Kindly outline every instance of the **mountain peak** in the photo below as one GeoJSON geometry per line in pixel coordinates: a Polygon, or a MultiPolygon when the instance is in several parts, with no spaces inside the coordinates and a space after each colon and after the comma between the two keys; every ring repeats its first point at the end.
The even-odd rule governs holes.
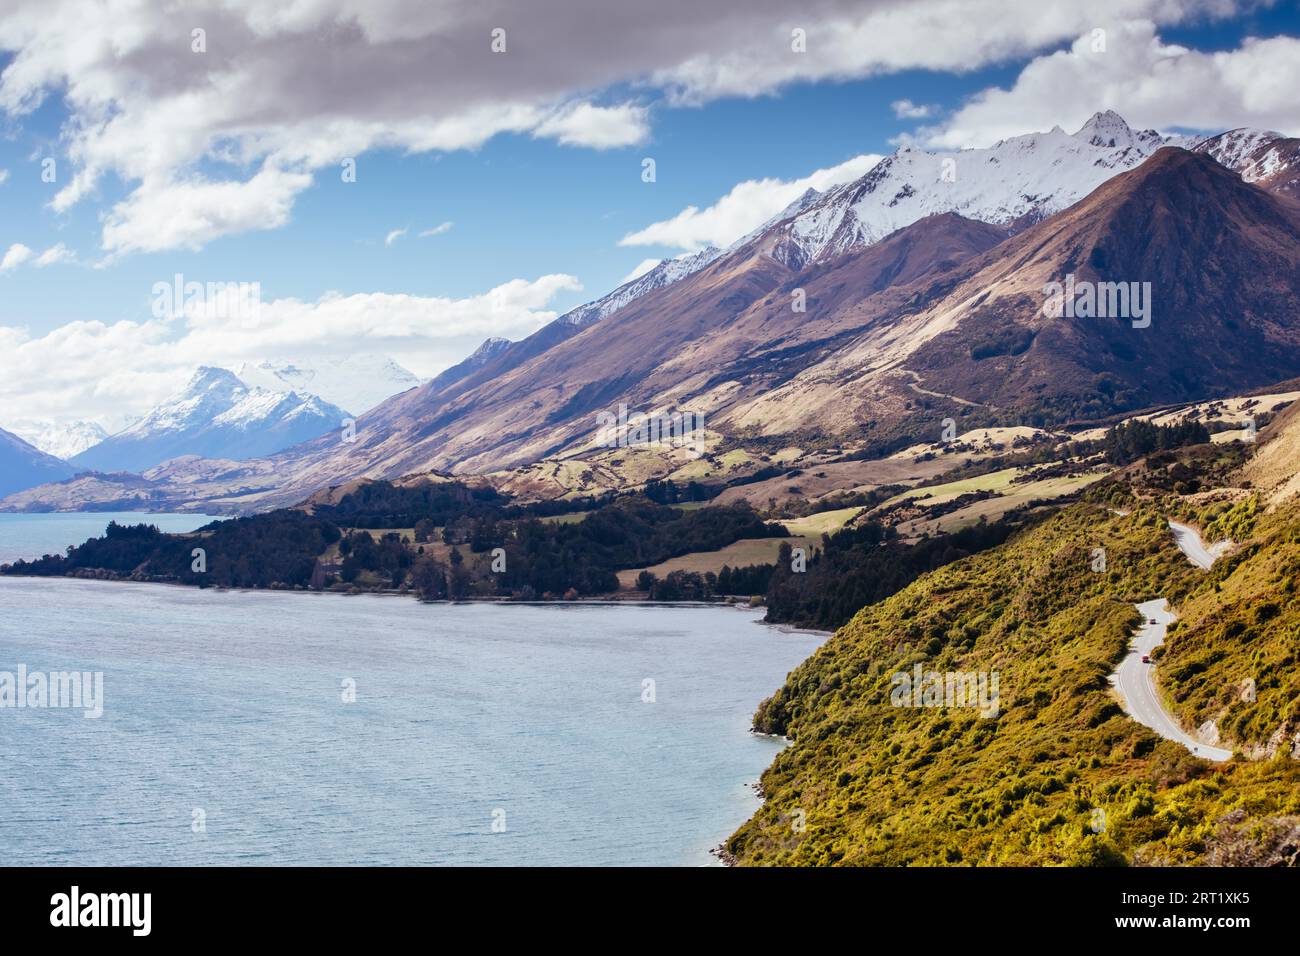
{"type": "Polygon", "coordinates": [[[469,356],[469,360],[484,360],[498,353],[511,344],[510,340],[502,337],[489,337],[469,356]]]}
{"type": "Polygon", "coordinates": [[[1105,110],[1093,114],[1073,136],[1094,146],[1109,148],[1121,148],[1132,145],[1137,141],[1138,137],[1122,116],[1112,110],[1105,110]]]}
{"type": "Polygon", "coordinates": [[[186,386],[186,391],[204,388],[209,388],[217,385],[240,386],[244,384],[234,372],[224,368],[203,365],[197,368],[186,386]]]}

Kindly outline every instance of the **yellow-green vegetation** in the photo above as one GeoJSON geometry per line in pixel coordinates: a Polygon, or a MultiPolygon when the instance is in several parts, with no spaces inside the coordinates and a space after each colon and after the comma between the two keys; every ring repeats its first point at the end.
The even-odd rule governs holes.
{"type": "MultiPolygon", "coordinates": [[[[1254,842],[1272,818],[1300,813],[1300,763],[1289,758],[1209,764],[1126,717],[1107,682],[1139,618],[1132,604],[1160,595],[1206,608],[1188,620],[1207,620],[1213,585],[1178,552],[1157,507],[1135,503],[1126,517],[1113,513],[1103,490],[1093,502],[1071,505],[993,549],[935,570],[883,602],[865,608],[798,669],[756,715],[756,729],[792,739],[761,779],[766,803],[727,843],[726,850],[739,864],[977,865],[1083,865],[1257,861],[1267,853],[1254,842]],[[982,717],[976,708],[893,706],[894,674],[911,673],[915,664],[934,672],[998,673],[1000,706],[996,717],[982,717]],[[1093,548],[1106,548],[1106,571],[1094,571],[1093,548]]],[[[1286,624],[1293,635],[1300,613],[1294,603],[1278,606],[1286,624]]],[[[1288,572],[1284,562],[1256,569],[1261,580],[1288,572]]],[[[1186,674],[1189,688],[1210,679],[1208,668],[1186,674]]],[[[1283,686],[1267,706],[1281,707],[1283,686]]]]}
{"type": "Polygon", "coordinates": [[[716,455],[708,454],[691,461],[672,471],[669,477],[674,481],[680,483],[698,479],[726,476],[755,461],[754,456],[742,449],[735,449],[716,455]]]}
{"type": "Polygon", "coordinates": [[[806,552],[820,545],[820,535],[813,537],[757,538],[739,540],[718,550],[695,552],[676,557],[644,569],[623,570],[617,573],[621,589],[633,588],[641,570],[648,570],[661,578],[674,571],[683,571],[701,573],[711,572],[719,573],[724,565],[734,568],[762,564],[770,564],[776,561],[781,544],[788,543],[794,548],[803,547],[806,552]]]}
{"type": "Polygon", "coordinates": [[[780,522],[789,530],[792,535],[818,537],[825,533],[833,533],[862,511],[861,507],[855,506],[820,512],[797,518],[785,519],[780,522]]]}
{"type": "Polygon", "coordinates": [[[1261,512],[1258,496],[1251,495],[1238,501],[1232,502],[1220,502],[1205,509],[1198,516],[1204,538],[1210,542],[1225,540],[1242,541],[1250,535],[1261,512]]]}
{"type": "Polygon", "coordinates": [[[557,524],[571,524],[579,522],[583,520],[588,516],[589,512],[581,511],[570,513],[546,516],[540,519],[542,521],[546,523],[557,524]]]}
{"type": "MultiPolygon", "coordinates": [[[[1293,504],[1258,519],[1254,534],[1238,551],[1219,559],[1179,607],[1180,619],[1172,625],[1160,660],[1161,683],[1187,724],[1194,726],[1213,720],[1226,746],[1237,746],[1253,754],[1300,751],[1300,597],[1297,593],[1297,579],[1300,575],[1300,504],[1293,504]]],[[[1226,516],[1239,509],[1253,519],[1257,511],[1245,508],[1254,498],[1238,503],[1226,516]]],[[[1231,536],[1238,540],[1247,537],[1239,531],[1231,536]]]]}
{"type": "Polygon", "coordinates": [[[1012,467],[981,475],[940,484],[914,488],[904,491],[882,503],[881,508],[886,508],[901,501],[912,499],[925,498],[927,504],[940,503],[970,492],[985,491],[1003,492],[1013,487],[1012,480],[1022,473],[1023,469],[1016,467],[1012,467]]]}
{"type": "MultiPolygon", "coordinates": [[[[1088,471],[1076,474],[1015,483],[1008,486],[999,494],[937,517],[925,517],[902,523],[897,530],[905,537],[916,537],[924,533],[951,532],[978,523],[981,519],[991,521],[1000,518],[1015,509],[1035,501],[1045,501],[1074,494],[1105,477],[1107,473],[1103,471],[1088,471]]],[[[953,499],[956,495],[945,495],[944,501],[953,499]]],[[[929,500],[916,502],[922,505],[932,504],[929,500]]]]}
{"type": "Polygon", "coordinates": [[[688,502],[676,502],[670,506],[681,511],[691,511],[698,510],[710,506],[711,502],[707,501],[692,501],[688,502]]]}

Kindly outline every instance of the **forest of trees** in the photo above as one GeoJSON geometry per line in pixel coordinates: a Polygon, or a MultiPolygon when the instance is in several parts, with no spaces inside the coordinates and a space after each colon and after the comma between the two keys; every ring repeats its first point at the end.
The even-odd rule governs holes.
{"type": "Polygon", "coordinates": [[[164,535],[154,526],[109,524],[104,535],[38,561],[20,561],[6,569],[10,574],[61,575],[90,572],[206,586],[323,588],[336,583],[350,587],[411,588],[428,599],[498,596],[530,598],[590,596],[618,590],[618,570],[652,565],[691,552],[716,550],[743,538],[787,536],[784,526],[767,524],[746,504],[685,510],[631,495],[596,507],[577,521],[549,521],[493,492],[450,482],[417,489],[399,489],[385,482],[345,497],[337,506],[319,507],[315,516],[294,509],[214,522],[189,535],[164,535]],[[393,520],[416,529],[416,542],[381,524],[393,520]],[[445,526],[439,558],[429,546],[436,522],[445,526]],[[337,543],[337,560],[327,574],[320,559],[337,543]],[[358,517],[368,524],[347,525],[358,517]]]}
{"type": "Polygon", "coordinates": [[[138,571],[150,578],[204,586],[255,587],[310,585],[318,555],[341,538],[338,526],[294,510],[280,510],[261,515],[213,522],[190,535],[169,535],[148,524],[126,525],[110,522],[104,535],[68,549],[64,555],[48,555],[35,561],[18,561],[9,567],[7,573],[44,576],[63,575],[79,571],[105,571],[127,577],[138,571]]]}
{"type": "Polygon", "coordinates": [[[315,504],[313,509],[316,516],[330,520],[341,526],[375,530],[413,528],[419,523],[443,527],[456,520],[490,516],[503,517],[543,517],[596,509],[614,500],[612,495],[520,504],[490,486],[471,486],[459,481],[445,481],[399,486],[387,481],[366,482],[355,490],[345,495],[335,505],[315,504]]]}
{"type": "Polygon", "coordinates": [[[806,570],[799,572],[792,570],[792,548],[783,542],[767,591],[767,621],[832,631],[847,622],[860,608],[891,596],[924,573],[1004,542],[1020,523],[1006,520],[994,523],[975,525],[940,537],[924,539],[910,546],[895,539],[893,530],[871,521],[822,536],[822,547],[807,557],[806,570]]]}
{"type": "Polygon", "coordinates": [[[789,536],[784,526],[767,524],[749,506],[742,504],[685,511],[637,497],[628,497],[588,514],[582,521],[563,523],[531,519],[502,521],[489,518],[473,520],[467,536],[470,550],[490,553],[493,548],[504,548],[505,570],[492,576],[498,593],[515,593],[526,586],[536,593],[562,594],[571,588],[581,595],[607,593],[618,589],[617,570],[653,565],[692,552],[717,550],[740,539],[789,536]]]}
{"type": "Polygon", "coordinates": [[[1156,425],[1146,420],[1137,419],[1114,426],[1109,430],[1103,441],[1103,447],[1107,461],[1117,465],[1126,465],[1155,452],[1209,442],[1210,434],[1205,425],[1199,422],[1182,421],[1167,425],[1156,425]]]}

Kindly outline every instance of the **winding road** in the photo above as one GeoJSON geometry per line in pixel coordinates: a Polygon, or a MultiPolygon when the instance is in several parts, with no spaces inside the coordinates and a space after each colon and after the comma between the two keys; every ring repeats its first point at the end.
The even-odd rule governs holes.
{"type": "MultiPolygon", "coordinates": [[[[1151,729],[1164,738],[1181,744],[1194,754],[1210,761],[1226,761],[1232,757],[1232,751],[1200,742],[1183,730],[1177,718],[1166,710],[1155,683],[1155,666],[1141,660],[1164,642],[1168,626],[1177,618],[1169,609],[1167,599],[1160,598],[1134,605],[1143,617],[1143,623],[1134,636],[1129,651],[1112,676],[1112,682],[1129,716],[1151,729]]],[[[1207,570],[1231,543],[1223,542],[1207,548],[1194,528],[1171,521],[1169,525],[1178,546],[1194,565],[1207,570]]]]}
{"type": "Polygon", "coordinates": [[[1209,570],[1216,559],[1226,551],[1232,542],[1225,541],[1206,547],[1199,534],[1191,527],[1169,519],[1168,524],[1173,533],[1178,546],[1192,563],[1203,570],[1209,570]]]}

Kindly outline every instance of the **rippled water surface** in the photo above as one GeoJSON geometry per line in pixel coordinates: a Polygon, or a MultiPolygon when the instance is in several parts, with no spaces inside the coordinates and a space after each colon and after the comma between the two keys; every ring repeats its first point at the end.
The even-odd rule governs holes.
{"type": "Polygon", "coordinates": [[[753,613],[720,607],[422,605],[408,598],[272,592],[222,592],[143,584],[0,578],[0,671],[103,671],[104,715],[91,720],[74,710],[0,708],[0,843],[10,864],[697,864],[758,806],[751,785],[777,752],[778,742],[748,733],[752,711],[821,640],[759,626],[753,613]],[[195,810],[202,810],[207,831],[194,833],[195,810]],[[356,702],[343,701],[348,680],[356,683],[356,702]]]}

